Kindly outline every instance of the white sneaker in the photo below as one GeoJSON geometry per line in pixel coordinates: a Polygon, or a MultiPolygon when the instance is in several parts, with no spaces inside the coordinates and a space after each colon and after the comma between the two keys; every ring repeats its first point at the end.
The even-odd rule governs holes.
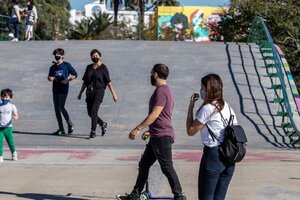
{"type": "Polygon", "coordinates": [[[14,34],[13,33],[9,33],[8,36],[12,38],[14,38],[14,34]]]}
{"type": "Polygon", "coordinates": [[[18,160],[17,156],[17,152],[13,152],[12,155],[12,159],[13,161],[17,161],[18,160]]]}
{"type": "Polygon", "coordinates": [[[18,38],[14,38],[10,41],[14,42],[18,42],[18,38]]]}
{"type": "Polygon", "coordinates": [[[3,161],[3,156],[0,156],[0,163],[4,162],[3,161]]]}

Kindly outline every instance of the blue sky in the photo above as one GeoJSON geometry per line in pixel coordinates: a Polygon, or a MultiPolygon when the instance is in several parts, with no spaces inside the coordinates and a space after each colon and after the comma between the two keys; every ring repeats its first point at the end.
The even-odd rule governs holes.
{"type": "MultiPolygon", "coordinates": [[[[179,0],[180,3],[186,6],[207,6],[209,5],[218,7],[219,6],[223,6],[229,4],[229,0],[179,0]]],[[[81,10],[83,9],[84,5],[96,1],[94,0],[69,0],[71,4],[72,9],[81,10]]]]}

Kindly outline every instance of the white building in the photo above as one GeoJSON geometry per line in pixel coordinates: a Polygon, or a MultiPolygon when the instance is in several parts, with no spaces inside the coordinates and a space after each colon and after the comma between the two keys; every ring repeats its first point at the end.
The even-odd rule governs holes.
{"type": "MultiPolygon", "coordinates": [[[[104,1],[101,4],[99,0],[97,0],[84,6],[84,10],[78,11],[74,9],[70,11],[70,22],[75,25],[75,21],[81,21],[81,19],[85,18],[92,17],[94,12],[95,13],[104,12],[109,14],[113,17],[114,17],[114,13],[113,9],[110,4],[111,3],[104,4],[108,1],[104,1]]],[[[118,12],[118,22],[123,21],[129,26],[136,25],[138,24],[138,12],[136,11],[129,11],[125,10],[125,6],[122,4],[120,4],[120,8],[118,12]]],[[[145,14],[144,21],[145,19],[145,25],[149,25],[150,15],[154,15],[154,11],[146,11],[145,14]]]]}

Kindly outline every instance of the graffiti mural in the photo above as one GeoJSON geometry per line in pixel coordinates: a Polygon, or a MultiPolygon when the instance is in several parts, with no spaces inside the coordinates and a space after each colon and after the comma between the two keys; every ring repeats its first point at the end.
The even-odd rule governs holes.
{"type": "Polygon", "coordinates": [[[224,8],[214,7],[206,7],[208,6],[200,7],[187,6],[179,7],[174,7],[160,6],[158,10],[158,17],[157,21],[158,27],[158,37],[164,39],[166,36],[166,34],[172,32],[174,40],[189,40],[199,42],[207,42],[213,40],[219,40],[220,37],[214,28],[217,24],[220,19],[219,13],[224,12],[224,8]]]}

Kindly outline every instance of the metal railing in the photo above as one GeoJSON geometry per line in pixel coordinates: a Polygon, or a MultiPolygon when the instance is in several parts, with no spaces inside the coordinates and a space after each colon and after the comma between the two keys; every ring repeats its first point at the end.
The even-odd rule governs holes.
{"type": "Polygon", "coordinates": [[[258,17],[253,20],[251,30],[248,38],[248,42],[250,42],[258,44],[263,55],[265,61],[267,65],[271,65],[276,69],[275,73],[269,73],[275,75],[275,77],[278,77],[279,83],[278,88],[280,88],[282,93],[282,101],[280,101],[280,102],[285,110],[286,115],[282,116],[287,116],[294,131],[300,136],[300,132],[297,127],[294,121],[293,116],[293,111],[292,111],[287,92],[286,87],[285,78],[285,74],[283,71],[281,64],[281,60],[278,54],[272,38],[266,24],[264,19],[262,17],[258,17]],[[266,62],[269,61],[269,63],[266,62]]]}
{"type": "Polygon", "coordinates": [[[9,18],[8,16],[0,15],[0,41],[5,41],[9,40],[8,34],[8,30],[7,26],[9,18]]]}
{"type": "MultiPolygon", "coordinates": [[[[0,41],[7,41],[11,39],[8,35],[9,33],[8,25],[8,21],[10,17],[9,16],[1,15],[0,16],[0,41]]],[[[21,39],[24,35],[25,23],[21,23],[19,26],[19,37],[21,37],[21,39]]],[[[34,32],[34,40],[41,40],[39,36],[34,32]]]]}

